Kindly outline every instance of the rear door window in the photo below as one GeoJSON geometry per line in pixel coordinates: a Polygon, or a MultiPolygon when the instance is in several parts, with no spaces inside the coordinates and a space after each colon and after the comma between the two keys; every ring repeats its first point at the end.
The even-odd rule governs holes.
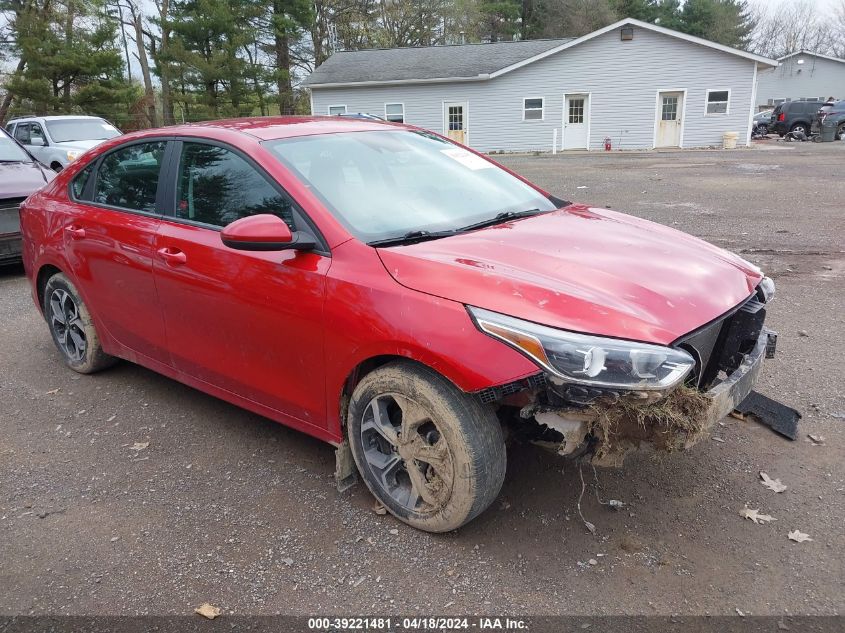
{"type": "Polygon", "coordinates": [[[166,140],[131,145],[116,150],[105,156],[99,167],[94,191],[93,202],[118,208],[152,213],[156,213],[156,200],[161,166],[166,146],[166,140]]]}
{"type": "MultiPolygon", "coordinates": [[[[71,186],[72,187],[73,197],[80,200],[86,199],[84,195],[86,192],[86,186],[93,172],[94,165],[93,163],[81,171],[74,179],[71,186]]],[[[88,194],[90,197],[90,190],[88,194]]]]}

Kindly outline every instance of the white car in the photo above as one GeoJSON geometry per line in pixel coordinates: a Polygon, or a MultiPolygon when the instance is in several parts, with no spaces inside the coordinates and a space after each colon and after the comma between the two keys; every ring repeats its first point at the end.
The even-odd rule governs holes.
{"type": "Polygon", "coordinates": [[[121,131],[104,119],[91,116],[67,115],[68,116],[18,117],[12,120],[7,126],[8,131],[39,161],[58,172],[89,149],[108,139],[121,135],[121,131]]]}

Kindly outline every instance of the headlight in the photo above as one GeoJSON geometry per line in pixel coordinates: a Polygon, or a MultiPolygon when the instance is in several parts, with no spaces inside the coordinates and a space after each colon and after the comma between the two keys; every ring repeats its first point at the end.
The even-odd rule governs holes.
{"type": "Polygon", "coordinates": [[[771,278],[767,277],[763,277],[763,278],[758,286],[762,294],[763,300],[766,303],[770,302],[774,297],[775,293],[775,286],[774,282],[771,278]]]}
{"type": "Polygon", "coordinates": [[[468,310],[480,330],[520,351],[546,370],[566,382],[608,388],[640,390],[662,390],[672,388],[682,381],[695,364],[693,357],[684,351],[663,346],[580,334],[540,325],[482,309],[468,306],[468,310]]]}
{"type": "Polygon", "coordinates": [[[81,151],[75,150],[69,150],[66,152],[67,160],[69,161],[73,161],[79,157],[82,153],[81,151]]]}

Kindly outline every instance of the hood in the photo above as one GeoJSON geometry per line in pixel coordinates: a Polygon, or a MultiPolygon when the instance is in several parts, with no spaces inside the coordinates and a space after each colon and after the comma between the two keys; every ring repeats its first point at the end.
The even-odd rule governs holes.
{"type": "Polygon", "coordinates": [[[667,344],[727,312],[749,296],[763,276],[757,268],[737,256],[674,229],[612,211],[580,205],[572,205],[556,211],[468,233],[412,245],[378,249],[387,271],[401,284],[415,290],[557,328],[586,333],[661,344],[667,344]]]}
{"type": "Polygon", "coordinates": [[[86,151],[110,139],[95,139],[93,140],[75,140],[63,142],[57,142],[53,143],[53,146],[67,150],[75,150],[86,151]]]}
{"type": "Polygon", "coordinates": [[[0,199],[27,197],[55,177],[56,173],[35,162],[30,163],[0,163],[0,199]]]}

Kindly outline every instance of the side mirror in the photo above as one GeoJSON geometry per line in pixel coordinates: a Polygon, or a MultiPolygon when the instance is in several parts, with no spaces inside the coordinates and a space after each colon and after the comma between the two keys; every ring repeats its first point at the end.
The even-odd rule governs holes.
{"type": "Polygon", "coordinates": [[[42,147],[47,146],[46,140],[42,137],[36,136],[31,136],[29,144],[33,146],[38,146],[42,147]]]}
{"type": "Polygon", "coordinates": [[[237,220],[224,227],[221,233],[221,239],[224,245],[235,250],[254,251],[312,250],[316,245],[312,238],[299,232],[292,233],[286,223],[277,216],[270,214],[258,214],[237,220]]]}

